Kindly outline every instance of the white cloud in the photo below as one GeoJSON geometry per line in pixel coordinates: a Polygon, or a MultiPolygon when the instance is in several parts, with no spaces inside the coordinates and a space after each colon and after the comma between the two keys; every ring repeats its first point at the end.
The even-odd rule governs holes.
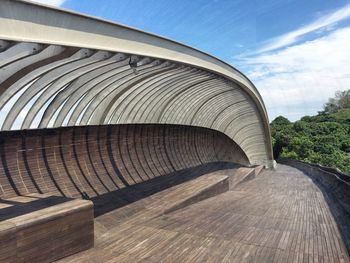
{"type": "Polygon", "coordinates": [[[313,32],[317,33],[321,30],[327,30],[325,31],[331,30],[333,25],[341,21],[350,17],[350,3],[342,8],[332,13],[317,19],[309,24],[306,25],[288,33],[280,36],[269,41],[261,49],[256,52],[259,53],[270,51],[290,45],[296,42],[303,36],[309,33],[313,32]]]}
{"type": "Polygon", "coordinates": [[[265,101],[271,120],[278,115],[290,116],[294,120],[306,114],[316,113],[328,99],[334,95],[335,91],[340,90],[350,89],[350,27],[340,29],[336,30],[326,36],[281,50],[267,53],[243,59],[240,61],[244,66],[249,69],[247,74],[253,81],[259,90],[265,101]]]}
{"type": "Polygon", "coordinates": [[[31,1],[44,4],[47,5],[55,6],[59,6],[63,5],[63,3],[67,0],[31,0],[31,1]]]}

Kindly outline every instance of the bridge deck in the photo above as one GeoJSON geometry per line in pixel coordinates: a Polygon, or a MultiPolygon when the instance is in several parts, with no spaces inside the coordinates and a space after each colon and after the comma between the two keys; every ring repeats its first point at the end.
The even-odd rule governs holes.
{"type": "MultiPolygon", "coordinates": [[[[349,262],[349,257],[337,224],[328,204],[329,200],[325,197],[320,189],[304,174],[298,170],[287,166],[280,165],[276,171],[264,171],[256,178],[240,184],[231,190],[166,214],[152,214],[149,209],[142,210],[116,226],[110,228],[104,234],[97,232],[95,248],[72,256],[63,260],[65,262],[222,262],[349,262]]],[[[121,214],[116,210],[96,218],[97,231],[101,222],[112,222],[121,214]]],[[[161,194],[162,198],[166,198],[166,192],[172,190],[166,189],[161,194]]],[[[175,201],[163,199],[163,203],[175,201]]],[[[145,199],[150,200],[155,197],[150,196],[145,199]]]]}

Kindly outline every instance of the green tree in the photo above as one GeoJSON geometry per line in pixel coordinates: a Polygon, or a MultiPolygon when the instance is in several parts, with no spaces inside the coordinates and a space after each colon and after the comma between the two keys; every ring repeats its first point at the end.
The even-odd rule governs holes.
{"type": "Polygon", "coordinates": [[[304,116],[299,121],[291,122],[286,118],[281,115],[271,122],[271,130],[273,145],[274,156],[276,159],[281,158],[289,158],[306,161],[340,169],[343,171],[350,172],[350,90],[342,92],[336,92],[335,98],[331,98],[325,106],[324,111],[314,116],[304,116]]]}
{"type": "Polygon", "coordinates": [[[327,114],[331,114],[336,112],[341,109],[345,109],[350,108],[350,88],[349,90],[343,91],[337,91],[334,98],[330,98],[326,104],[324,105],[324,109],[322,113],[327,114]]]}

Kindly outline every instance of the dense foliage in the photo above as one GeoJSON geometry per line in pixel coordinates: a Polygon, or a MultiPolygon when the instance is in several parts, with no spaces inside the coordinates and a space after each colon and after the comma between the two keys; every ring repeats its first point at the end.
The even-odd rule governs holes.
{"type": "Polygon", "coordinates": [[[271,126],[274,155],[276,159],[281,158],[289,158],[301,160],[336,168],[346,172],[350,172],[350,90],[343,92],[337,92],[336,97],[331,99],[324,105],[324,110],[315,116],[306,116],[295,122],[291,122],[287,119],[281,116],[272,121],[271,126]]]}

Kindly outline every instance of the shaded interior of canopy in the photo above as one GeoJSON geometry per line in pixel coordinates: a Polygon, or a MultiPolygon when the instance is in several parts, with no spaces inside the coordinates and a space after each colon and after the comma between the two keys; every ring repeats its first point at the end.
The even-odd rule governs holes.
{"type": "Polygon", "coordinates": [[[211,72],[188,65],[146,57],[104,51],[36,43],[0,41],[0,120],[1,130],[8,130],[70,126],[137,123],[160,123],[189,125],[209,128],[223,132],[240,146],[252,164],[269,160],[266,151],[264,128],[256,106],[249,96],[234,82],[211,72]]]}

